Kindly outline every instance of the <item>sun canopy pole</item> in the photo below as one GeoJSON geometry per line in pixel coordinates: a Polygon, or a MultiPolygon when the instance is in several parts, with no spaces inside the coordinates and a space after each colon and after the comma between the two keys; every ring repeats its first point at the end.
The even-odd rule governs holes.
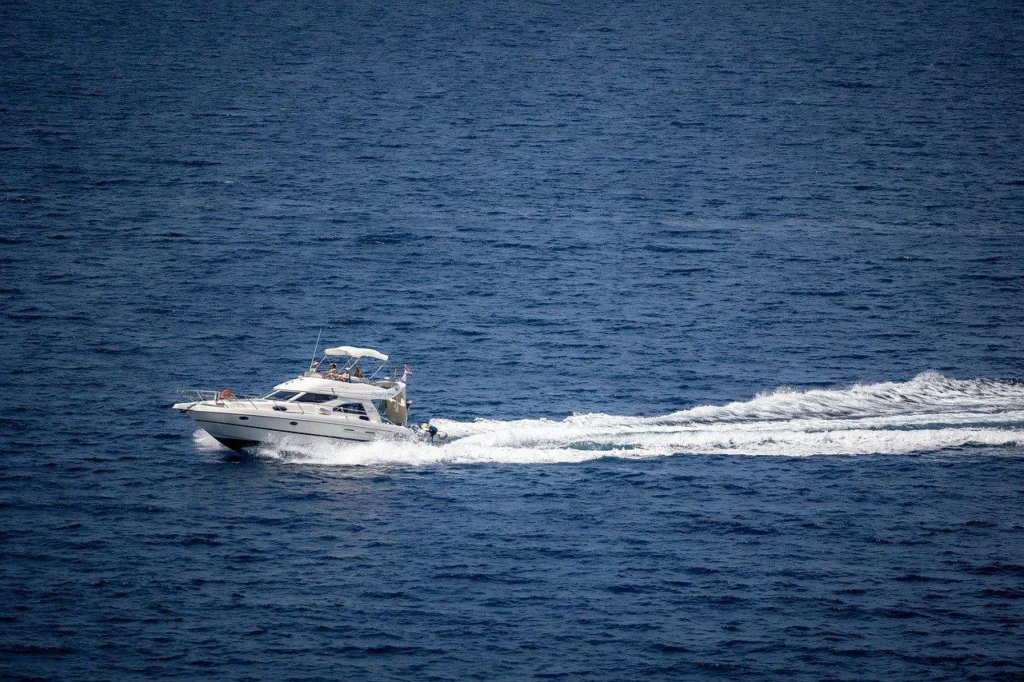
{"type": "Polygon", "coordinates": [[[319,345],[319,341],[321,337],[322,331],[322,325],[318,333],[318,334],[311,360],[310,367],[311,370],[317,366],[316,358],[319,345]]]}

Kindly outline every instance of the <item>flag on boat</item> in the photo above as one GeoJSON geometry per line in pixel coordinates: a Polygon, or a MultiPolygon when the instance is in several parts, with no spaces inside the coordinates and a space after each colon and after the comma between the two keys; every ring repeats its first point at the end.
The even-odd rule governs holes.
{"type": "Polygon", "coordinates": [[[412,368],[406,365],[404,368],[400,381],[407,382],[409,376],[413,374],[414,372],[412,368]]]}

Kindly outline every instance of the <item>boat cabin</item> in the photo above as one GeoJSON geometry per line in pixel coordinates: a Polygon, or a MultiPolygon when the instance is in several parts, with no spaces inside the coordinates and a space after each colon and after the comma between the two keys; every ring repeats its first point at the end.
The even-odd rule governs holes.
{"type": "Polygon", "coordinates": [[[402,379],[394,378],[376,379],[389,356],[372,349],[342,346],[325,350],[323,359],[313,362],[310,369],[302,376],[275,386],[273,392],[263,398],[277,403],[273,409],[287,412],[290,405],[305,413],[304,407],[316,406],[321,414],[351,415],[365,421],[388,423],[404,426],[408,418],[408,401],[406,397],[406,385],[402,379]],[[362,370],[359,362],[366,358],[379,361],[378,367],[362,370]],[[320,370],[330,367],[333,363],[336,369],[320,370]]]}

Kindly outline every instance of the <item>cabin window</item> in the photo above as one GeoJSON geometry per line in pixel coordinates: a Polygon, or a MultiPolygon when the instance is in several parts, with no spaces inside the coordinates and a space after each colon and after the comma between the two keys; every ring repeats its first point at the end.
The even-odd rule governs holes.
{"type": "Polygon", "coordinates": [[[361,403],[347,403],[333,408],[335,412],[340,412],[348,414],[352,414],[366,416],[366,412],[365,409],[361,403]]]}
{"type": "Polygon", "coordinates": [[[292,391],[275,391],[268,395],[266,399],[270,400],[287,401],[299,394],[298,392],[292,391]]]}
{"type": "Polygon", "coordinates": [[[298,403],[324,403],[335,399],[335,396],[328,394],[308,393],[304,393],[294,400],[298,403]]]}

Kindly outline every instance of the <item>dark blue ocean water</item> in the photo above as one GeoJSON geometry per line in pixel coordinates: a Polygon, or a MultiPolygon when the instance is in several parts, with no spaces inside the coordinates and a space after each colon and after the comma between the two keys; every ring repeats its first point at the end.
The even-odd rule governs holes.
{"type": "Polygon", "coordinates": [[[521,3],[13,2],[0,6],[0,678],[65,679],[207,676],[230,679],[642,679],[774,677],[805,679],[1021,679],[1024,668],[1024,8],[1013,2],[723,2],[521,3]],[[270,445],[237,462],[169,407],[186,386],[259,392],[304,370],[321,327],[326,343],[377,347],[416,369],[410,388],[415,421],[434,420],[453,435],[449,444],[270,445]]]}

